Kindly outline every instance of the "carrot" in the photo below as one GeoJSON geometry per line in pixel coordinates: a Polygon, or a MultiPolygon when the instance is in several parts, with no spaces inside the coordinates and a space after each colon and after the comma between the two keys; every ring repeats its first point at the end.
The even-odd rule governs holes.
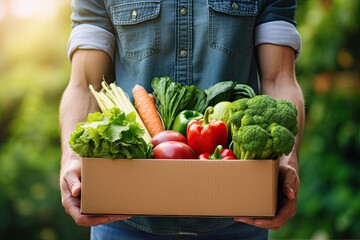
{"type": "Polygon", "coordinates": [[[165,130],[161,119],[158,113],[156,108],[154,99],[150,96],[149,95],[145,88],[141,86],[136,84],[133,89],[132,92],[136,107],[139,114],[147,129],[152,137],[154,136],[158,133],[165,130]]]}

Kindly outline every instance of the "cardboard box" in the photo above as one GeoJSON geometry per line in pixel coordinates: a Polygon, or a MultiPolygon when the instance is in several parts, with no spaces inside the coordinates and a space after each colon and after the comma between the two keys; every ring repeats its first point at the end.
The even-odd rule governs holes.
{"type": "Polygon", "coordinates": [[[153,159],[119,159],[85,158],[82,161],[82,177],[81,210],[82,214],[111,214],[165,216],[196,216],[219,217],[248,216],[258,217],[263,216],[275,216],[277,204],[278,168],[279,164],[278,160],[222,160],[177,160],[169,159],[165,160],[153,159]]]}

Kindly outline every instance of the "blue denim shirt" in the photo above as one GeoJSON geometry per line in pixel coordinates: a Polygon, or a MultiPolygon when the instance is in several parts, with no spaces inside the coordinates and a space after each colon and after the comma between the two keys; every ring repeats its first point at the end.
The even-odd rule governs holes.
{"type": "MultiPolygon", "coordinates": [[[[222,80],[231,80],[250,85],[259,93],[259,85],[257,68],[255,56],[255,46],[264,43],[270,43],[291,46],[296,52],[300,51],[300,37],[295,27],[294,16],[296,5],[296,0],[162,0],[74,0],[72,4],[73,12],[71,17],[74,27],[69,40],[69,59],[76,49],[99,49],[108,53],[114,61],[117,84],[130,94],[134,84],[139,84],[151,91],[150,84],[154,77],[168,76],[178,83],[189,85],[193,84],[204,89],[222,80]]],[[[165,234],[192,233],[200,234],[214,231],[234,223],[233,219],[225,218],[173,218],[151,217],[135,217],[127,221],[130,225],[148,232],[165,234]]]]}

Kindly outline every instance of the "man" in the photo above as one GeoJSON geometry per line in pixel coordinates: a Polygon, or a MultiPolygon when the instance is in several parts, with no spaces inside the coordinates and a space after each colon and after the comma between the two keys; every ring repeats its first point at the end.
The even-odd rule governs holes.
{"type": "Polygon", "coordinates": [[[304,119],[304,100],[295,76],[295,60],[300,50],[300,37],[295,27],[294,14],[296,7],[296,0],[242,0],[236,1],[198,0],[194,1],[176,0],[111,0],[107,1],[93,0],[86,1],[74,0],[72,4],[73,12],[72,16],[73,28],[70,38],[68,52],[72,65],[70,80],[63,96],[60,108],[60,118],[62,146],[62,154],[60,183],[62,196],[62,204],[78,225],[92,226],[92,239],[179,239],[190,236],[209,239],[267,239],[268,229],[279,229],[291,217],[295,214],[299,184],[298,153],[304,119]],[[231,80],[250,85],[259,93],[289,100],[297,106],[299,114],[299,131],[293,151],[280,159],[280,178],[285,199],[274,219],[230,218],[178,218],[107,216],[86,216],[80,214],[80,177],[81,159],[68,147],[68,140],[77,123],[85,120],[89,112],[99,111],[96,101],[88,90],[89,83],[99,90],[103,75],[108,80],[113,80],[113,73],[119,86],[129,93],[135,84],[140,84],[149,90],[152,78],[167,75],[178,83],[197,86],[204,89],[222,80],[231,80]]]}

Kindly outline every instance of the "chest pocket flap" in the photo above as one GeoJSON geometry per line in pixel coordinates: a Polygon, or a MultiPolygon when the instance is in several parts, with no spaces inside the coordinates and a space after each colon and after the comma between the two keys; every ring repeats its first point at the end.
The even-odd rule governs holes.
{"type": "Polygon", "coordinates": [[[230,1],[212,0],[208,0],[209,8],[214,11],[217,12],[231,15],[236,16],[256,16],[258,13],[258,1],[250,0],[230,1]]]}
{"type": "Polygon", "coordinates": [[[113,17],[114,25],[131,25],[140,23],[149,20],[153,19],[159,16],[160,10],[160,1],[152,1],[150,2],[144,2],[130,3],[112,6],[110,10],[113,17]]]}

